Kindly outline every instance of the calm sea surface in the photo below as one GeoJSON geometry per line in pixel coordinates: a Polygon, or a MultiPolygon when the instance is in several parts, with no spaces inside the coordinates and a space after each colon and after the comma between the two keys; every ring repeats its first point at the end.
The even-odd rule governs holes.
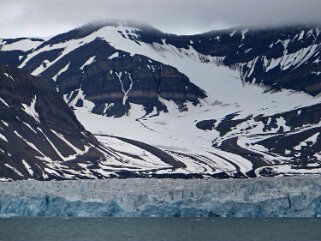
{"type": "Polygon", "coordinates": [[[321,241],[321,219],[291,218],[282,219],[232,218],[211,219],[195,218],[40,218],[37,217],[33,218],[16,218],[0,219],[0,241],[7,241],[104,241],[213,241],[321,241]]]}

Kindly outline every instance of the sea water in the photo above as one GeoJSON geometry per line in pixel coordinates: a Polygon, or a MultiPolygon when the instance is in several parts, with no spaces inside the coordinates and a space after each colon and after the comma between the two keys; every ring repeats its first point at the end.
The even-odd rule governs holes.
{"type": "Polygon", "coordinates": [[[35,217],[18,217],[16,218],[6,218],[0,219],[0,241],[321,241],[321,219],[315,218],[85,218],[35,217]]]}

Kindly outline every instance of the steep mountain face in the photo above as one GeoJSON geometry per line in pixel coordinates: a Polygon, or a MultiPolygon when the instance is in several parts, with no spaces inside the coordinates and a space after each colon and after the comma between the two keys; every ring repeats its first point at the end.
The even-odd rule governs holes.
{"type": "MultiPolygon", "coordinates": [[[[143,150],[148,148],[122,141],[118,141],[125,150],[118,150],[116,145],[111,142],[115,142],[114,138],[109,137],[109,143],[104,146],[78,122],[74,114],[64,101],[61,95],[57,93],[54,84],[33,76],[24,71],[10,67],[0,66],[0,181],[6,181],[28,179],[44,180],[79,179],[90,179],[111,177],[140,176],[153,171],[156,166],[167,169],[172,167],[165,164],[169,158],[156,148],[149,152],[156,154],[144,155],[143,150]],[[150,163],[149,167],[144,163],[150,163]],[[129,170],[133,171],[132,175],[129,170]]],[[[170,164],[180,166],[174,160],[170,164]]]]}
{"type": "Polygon", "coordinates": [[[192,48],[202,55],[208,56],[219,57],[219,63],[234,69],[238,69],[242,74],[242,80],[254,84],[263,84],[269,89],[274,89],[279,90],[283,88],[306,92],[312,95],[317,95],[321,92],[320,79],[321,68],[320,65],[321,33],[319,27],[306,27],[286,27],[270,29],[235,29],[228,31],[214,31],[203,34],[191,36],[178,36],[165,34],[153,31],[151,36],[142,31],[137,31],[138,41],[150,44],[163,44],[172,45],[178,48],[188,49],[192,48]]]}
{"type": "Polygon", "coordinates": [[[0,137],[0,157],[1,161],[0,168],[0,175],[2,179],[13,180],[31,178],[43,180],[55,178],[59,178],[78,176],[73,174],[72,171],[75,162],[80,162],[85,159],[89,161],[93,161],[101,159],[104,155],[99,150],[100,143],[88,132],[83,127],[77,120],[75,116],[65,103],[60,95],[56,93],[54,85],[32,76],[23,71],[7,67],[1,66],[0,69],[0,137]]]}
{"type": "MultiPolygon", "coordinates": [[[[114,154],[126,149],[126,154],[118,158],[112,173],[143,176],[187,176],[248,177],[281,175],[316,174],[321,173],[320,114],[321,68],[320,64],[321,36],[319,27],[289,27],[269,29],[236,29],[210,32],[191,36],[180,36],[164,33],[148,26],[141,26],[130,23],[102,23],[82,27],[46,40],[32,39],[2,40],[0,61],[24,69],[48,81],[54,80],[57,88],[83,125],[92,132],[108,148],[112,148],[114,154]]],[[[104,174],[109,173],[112,162],[106,162],[104,174]]]]}
{"type": "Polygon", "coordinates": [[[0,66],[0,181],[9,181],[26,179],[47,180],[88,179],[97,179],[112,177],[146,177],[151,176],[166,177],[170,171],[172,177],[200,176],[191,169],[190,173],[182,174],[179,170],[186,168],[184,164],[178,161],[162,150],[139,142],[107,136],[99,137],[103,140],[104,146],[78,122],[74,114],[57,91],[53,82],[32,76],[25,71],[11,67],[0,66]]]}
{"type": "MultiPolygon", "coordinates": [[[[205,92],[190,82],[189,79],[175,68],[141,55],[136,55],[113,48],[109,43],[94,34],[94,33],[100,29],[96,26],[89,26],[82,29],[72,31],[66,34],[60,35],[42,43],[37,47],[25,58],[20,66],[32,73],[48,79],[53,79],[57,84],[61,93],[66,95],[68,104],[75,99],[78,107],[83,105],[82,101],[77,98],[80,95],[85,95],[87,99],[95,104],[93,113],[110,116],[122,116],[128,113],[130,108],[129,103],[142,105],[148,114],[155,108],[159,111],[168,111],[166,107],[161,101],[162,98],[175,101],[180,108],[184,110],[184,102],[189,101],[198,104],[199,100],[206,97],[205,92]]],[[[9,49],[10,42],[7,40],[3,50],[9,49]]]]}

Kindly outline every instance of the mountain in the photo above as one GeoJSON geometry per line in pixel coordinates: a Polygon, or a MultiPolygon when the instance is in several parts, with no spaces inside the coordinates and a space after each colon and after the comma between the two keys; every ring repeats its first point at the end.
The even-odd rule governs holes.
{"type": "Polygon", "coordinates": [[[0,73],[0,181],[6,181],[28,179],[44,180],[89,179],[112,177],[138,176],[139,172],[145,173],[156,166],[168,168],[165,164],[161,165],[156,162],[167,161],[167,156],[155,148],[139,147],[139,143],[130,144],[125,141],[118,140],[118,142],[111,137],[109,139],[125,148],[130,150],[129,154],[126,150],[117,150],[117,144],[103,146],[98,140],[79,123],[73,112],[64,101],[62,96],[57,92],[53,82],[45,81],[40,78],[32,76],[25,71],[11,67],[1,66],[0,73]],[[148,149],[156,155],[143,155],[142,150],[148,149]],[[140,165],[139,161],[154,164],[152,168],[147,165],[140,165]],[[137,156],[133,156],[134,151],[137,156]]]}
{"type": "Polygon", "coordinates": [[[91,161],[99,160],[103,156],[99,148],[100,144],[77,120],[75,116],[65,103],[60,95],[56,92],[54,84],[49,82],[43,81],[36,77],[31,76],[26,72],[18,69],[0,66],[0,84],[1,88],[0,101],[0,140],[0,157],[1,161],[0,168],[0,173],[1,179],[14,180],[32,178],[43,180],[54,178],[64,178],[68,176],[79,176],[73,172],[74,162],[81,162],[82,158],[91,161]]]}
{"type": "MultiPolygon", "coordinates": [[[[107,148],[111,148],[119,154],[126,150],[126,157],[120,156],[116,174],[128,171],[126,175],[143,176],[187,176],[244,177],[316,174],[321,172],[320,112],[321,72],[320,58],[321,42],[320,28],[316,26],[295,26],[261,29],[229,29],[188,36],[181,36],[164,33],[147,25],[119,22],[108,22],[88,25],[47,39],[0,39],[0,62],[20,68],[42,78],[46,82],[53,80],[57,88],[82,124],[107,148]]],[[[109,173],[111,163],[108,158],[103,169],[109,173]]]]}

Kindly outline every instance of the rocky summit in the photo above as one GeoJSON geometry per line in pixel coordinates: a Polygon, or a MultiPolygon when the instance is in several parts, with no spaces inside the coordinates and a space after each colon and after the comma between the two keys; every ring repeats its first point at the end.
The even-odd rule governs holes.
{"type": "Polygon", "coordinates": [[[57,179],[131,177],[192,177],[243,178],[264,176],[321,174],[320,108],[321,76],[321,26],[290,26],[261,29],[238,28],[183,36],[164,33],[148,25],[122,22],[105,22],[86,25],[48,39],[30,38],[0,39],[0,63],[11,67],[2,67],[1,80],[1,159],[6,160],[0,173],[4,180],[32,178],[37,179],[57,179]],[[16,86],[15,78],[25,80],[22,86],[16,86]],[[17,151],[16,144],[21,142],[21,147],[17,151]],[[82,125],[93,134],[85,131],[82,125]],[[65,103],[73,110],[74,115],[65,103]]]}

